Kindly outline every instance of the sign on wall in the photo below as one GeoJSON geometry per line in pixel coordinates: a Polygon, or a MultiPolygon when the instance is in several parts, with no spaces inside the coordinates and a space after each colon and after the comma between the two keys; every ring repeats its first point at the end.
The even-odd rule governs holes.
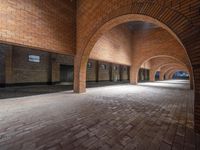
{"type": "Polygon", "coordinates": [[[40,56],[34,55],[29,55],[28,58],[29,62],[35,62],[39,63],[40,61],[40,56]]]}

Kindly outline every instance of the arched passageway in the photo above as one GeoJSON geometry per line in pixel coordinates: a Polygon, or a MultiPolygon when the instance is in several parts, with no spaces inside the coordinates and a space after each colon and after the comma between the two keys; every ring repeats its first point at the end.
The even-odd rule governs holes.
{"type": "Polygon", "coordinates": [[[183,68],[188,71],[191,77],[190,82],[190,86],[192,90],[193,88],[193,81],[192,70],[191,66],[187,66],[187,59],[185,60],[186,55],[181,55],[177,58],[171,56],[165,55],[161,56],[155,56],[151,58],[150,58],[144,62],[140,68],[144,68],[146,67],[144,66],[149,66],[145,68],[147,69],[149,69],[149,81],[155,81],[155,77],[156,73],[157,72],[159,71],[159,80],[164,80],[164,76],[168,70],[173,68],[174,69],[176,67],[183,68]],[[184,60],[185,61],[180,61],[180,60],[184,60]]]}
{"type": "Polygon", "coordinates": [[[178,150],[200,150],[200,8],[200,0],[74,0],[48,0],[44,1],[22,0],[0,0],[0,100],[0,149],[7,150],[55,149],[80,150],[178,150]],[[187,80],[180,78],[174,79],[178,72],[186,72],[187,80]],[[90,87],[88,83],[96,85],[90,87]]]}
{"type": "MultiPolygon", "coordinates": [[[[186,55],[188,54],[190,58],[191,62],[193,66],[194,75],[194,79],[198,84],[198,65],[195,65],[195,58],[192,54],[193,51],[198,48],[197,46],[200,41],[199,33],[199,29],[198,29],[192,24],[190,20],[180,13],[176,13],[173,9],[169,9],[168,7],[162,7],[161,5],[154,3],[150,3],[146,2],[141,4],[138,1],[132,4],[121,8],[120,7],[115,10],[111,12],[106,14],[106,17],[102,17],[102,20],[97,20],[93,27],[84,32],[89,36],[84,37],[84,35],[80,35],[79,29],[78,27],[77,46],[77,54],[75,58],[75,69],[74,92],[85,92],[86,82],[86,67],[89,56],[92,49],[97,41],[103,34],[111,29],[117,25],[121,24],[125,22],[134,21],[142,21],[152,23],[157,25],[163,28],[175,38],[186,52],[187,51],[186,55]],[[191,38],[196,40],[190,40],[191,38]],[[160,9],[161,11],[157,11],[160,9]]],[[[134,62],[131,68],[131,83],[135,84],[137,80],[137,76],[138,68],[134,62]]],[[[162,55],[160,51],[156,51],[153,55],[151,54],[144,55],[144,59],[143,59],[137,63],[140,67],[143,61],[156,55],[162,55]]],[[[199,131],[198,128],[200,125],[198,117],[198,110],[195,106],[195,120],[196,130],[199,131]]],[[[199,96],[198,91],[200,90],[196,84],[195,86],[195,104],[199,104],[197,103],[199,96]]],[[[189,62],[188,66],[192,65],[189,62]]]]}
{"type": "Polygon", "coordinates": [[[171,74],[169,76],[170,79],[185,79],[186,80],[190,78],[190,76],[188,72],[187,71],[179,70],[178,70],[171,71],[171,74]]]}

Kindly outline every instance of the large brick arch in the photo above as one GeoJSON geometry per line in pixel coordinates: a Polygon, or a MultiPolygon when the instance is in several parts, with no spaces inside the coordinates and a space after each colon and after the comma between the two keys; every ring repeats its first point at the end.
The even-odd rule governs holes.
{"type": "MultiPolygon", "coordinates": [[[[127,4],[127,6],[122,6],[120,5],[112,8],[106,11],[100,18],[96,18],[95,23],[89,26],[88,24],[83,30],[78,28],[77,37],[77,50],[75,58],[75,64],[74,87],[74,92],[85,92],[86,84],[86,66],[89,55],[92,48],[99,38],[106,32],[115,26],[126,22],[133,21],[142,21],[152,23],[157,25],[163,28],[176,38],[179,43],[185,48],[190,59],[191,63],[193,67],[195,83],[195,125],[196,125],[195,129],[200,133],[200,71],[200,65],[199,56],[194,53],[199,54],[200,48],[199,46],[200,44],[199,28],[193,25],[190,19],[181,13],[175,10],[168,7],[163,6],[158,3],[150,1],[140,2],[142,1],[135,1],[135,2],[127,4]]],[[[93,13],[99,13],[98,11],[93,13]]],[[[95,14],[92,15],[95,16],[95,14]]]]}
{"type": "MultiPolygon", "coordinates": [[[[86,82],[86,67],[89,56],[91,51],[95,44],[102,35],[114,27],[120,24],[132,21],[142,21],[150,23],[155,24],[165,29],[172,34],[174,38],[176,38],[179,43],[183,46],[183,45],[178,37],[168,26],[157,20],[151,17],[145,15],[137,14],[126,14],[128,15],[123,15],[112,19],[104,24],[103,23],[95,33],[94,31],[94,34],[88,41],[84,46],[82,51],[79,50],[82,49],[82,48],[76,50],[79,51],[75,57],[75,69],[74,91],[77,92],[85,92],[86,82]]],[[[137,67],[133,66],[133,68],[137,68],[138,69],[144,61],[156,55],[168,55],[170,54],[165,52],[167,51],[161,52],[157,51],[157,53],[158,54],[152,53],[149,55],[145,55],[143,59],[139,60],[141,61],[137,63],[137,67]]],[[[132,82],[137,81],[137,75],[135,74],[130,76],[135,80],[132,82]]],[[[176,55],[176,53],[174,50],[171,55],[172,56],[176,55]]],[[[138,72],[138,70],[134,71],[131,72],[138,72]]]]}

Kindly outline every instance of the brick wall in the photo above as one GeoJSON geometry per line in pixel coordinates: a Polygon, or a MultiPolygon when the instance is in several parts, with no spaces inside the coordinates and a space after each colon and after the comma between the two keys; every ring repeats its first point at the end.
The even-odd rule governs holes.
{"type": "Polygon", "coordinates": [[[107,62],[100,61],[96,60],[91,60],[87,61],[91,64],[91,67],[89,69],[87,66],[87,81],[94,81],[92,82],[101,81],[118,81],[122,80],[123,81],[127,81],[129,78],[129,67],[124,65],[115,64],[107,62]],[[104,67],[101,65],[105,65],[106,69],[101,68],[104,67]],[[121,71],[121,76],[120,74],[121,71]]]}
{"type": "Polygon", "coordinates": [[[41,82],[48,82],[49,66],[49,53],[26,48],[20,47],[13,47],[12,56],[12,79],[13,79],[12,83],[21,83],[36,82],[40,83],[41,82]],[[28,59],[29,55],[35,55],[40,56],[40,61],[39,63],[31,62],[28,59]]]}
{"type": "Polygon", "coordinates": [[[46,52],[35,49],[25,47],[0,44],[0,55],[1,53],[0,62],[0,84],[2,85],[6,84],[9,85],[18,84],[37,83],[58,82],[60,81],[60,64],[71,65],[73,65],[73,61],[74,61],[72,56],[58,54],[46,52]],[[35,55],[40,57],[40,62],[30,62],[28,58],[29,58],[29,55],[35,55]]]}
{"type": "Polygon", "coordinates": [[[89,69],[87,66],[87,81],[96,81],[97,80],[96,78],[97,74],[96,76],[97,70],[96,72],[97,67],[96,69],[97,65],[97,61],[93,60],[90,60],[87,62],[91,63],[91,67],[89,69]]]}
{"type": "Polygon", "coordinates": [[[19,45],[23,45],[37,48],[47,50],[53,52],[69,54],[75,54],[75,1],[65,0],[58,0],[60,1],[51,0],[0,0],[0,41],[6,43],[13,43],[19,45]]]}

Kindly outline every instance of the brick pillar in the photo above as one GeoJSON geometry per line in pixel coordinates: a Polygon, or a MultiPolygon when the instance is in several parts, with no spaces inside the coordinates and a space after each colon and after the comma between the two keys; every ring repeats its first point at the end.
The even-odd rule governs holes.
{"type": "Polygon", "coordinates": [[[189,75],[190,85],[190,89],[194,89],[194,75],[192,70],[191,67],[188,67],[189,74],[190,76],[189,75]]]}
{"type": "Polygon", "coordinates": [[[166,75],[166,79],[169,80],[170,80],[170,72],[167,72],[166,75]]]}
{"type": "Polygon", "coordinates": [[[164,72],[162,71],[160,71],[159,80],[162,81],[164,80],[164,72]]]}
{"type": "Polygon", "coordinates": [[[150,70],[150,81],[153,82],[155,81],[155,70],[151,69],[150,70]]]}
{"type": "Polygon", "coordinates": [[[174,72],[173,72],[169,75],[169,79],[172,80],[174,75],[174,72]]]}
{"type": "Polygon", "coordinates": [[[139,69],[132,66],[130,68],[130,74],[129,72],[130,76],[130,84],[132,84],[136,85],[138,83],[137,79],[138,81],[138,73],[139,69]]]}
{"type": "Polygon", "coordinates": [[[74,92],[78,93],[82,93],[86,92],[86,75],[87,63],[87,59],[82,58],[83,60],[82,62],[81,60],[81,56],[77,55],[76,54],[74,61],[74,92]]]}

